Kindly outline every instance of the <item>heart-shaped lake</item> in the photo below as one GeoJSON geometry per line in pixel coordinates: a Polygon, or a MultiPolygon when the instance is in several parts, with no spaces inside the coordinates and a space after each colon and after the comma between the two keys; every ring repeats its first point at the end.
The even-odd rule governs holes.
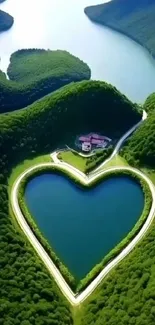
{"type": "Polygon", "coordinates": [[[96,264],[100,262],[103,257],[123,239],[133,227],[141,215],[144,205],[144,194],[139,184],[127,176],[112,177],[105,180],[94,188],[88,190],[84,190],[78,187],[65,177],[55,174],[48,173],[36,177],[27,184],[25,191],[25,199],[29,210],[39,228],[54,250],[63,263],[67,266],[71,273],[79,280],[85,276],[96,264]]]}

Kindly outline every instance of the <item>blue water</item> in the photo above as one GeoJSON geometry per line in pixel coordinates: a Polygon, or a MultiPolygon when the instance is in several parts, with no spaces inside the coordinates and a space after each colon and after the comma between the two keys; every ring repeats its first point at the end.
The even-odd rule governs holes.
{"type": "Polygon", "coordinates": [[[66,50],[77,56],[89,64],[92,72],[92,79],[104,80],[114,85],[123,93],[129,97],[132,101],[143,103],[147,96],[155,90],[155,62],[146,50],[128,38],[103,26],[101,26],[91,22],[84,13],[84,7],[91,5],[106,2],[106,0],[46,0],[42,1],[34,0],[7,0],[0,5],[0,9],[8,12],[15,17],[15,22],[12,28],[6,32],[0,34],[0,69],[6,71],[8,66],[11,53],[22,48],[48,48],[53,50],[58,49],[66,50]]]}
{"type": "Polygon", "coordinates": [[[43,235],[47,239],[58,256],[69,269],[71,273],[79,279],[85,276],[95,264],[99,263],[104,256],[124,238],[133,227],[140,216],[144,206],[144,195],[139,185],[130,178],[123,176],[106,180],[91,190],[83,190],[77,187],[70,181],[62,176],[53,174],[44,174],[31,180],[26,187],[25,198],[28,207],[43,235]]]}

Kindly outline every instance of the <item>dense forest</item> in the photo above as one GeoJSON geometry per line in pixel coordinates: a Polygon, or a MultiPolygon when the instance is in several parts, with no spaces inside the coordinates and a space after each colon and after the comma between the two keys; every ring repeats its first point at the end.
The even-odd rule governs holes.
{"type": "Polygon", "coordinates": [[[62,139],[65,144],[65,137],[69,132],[74,135],[94,129],[101,130],[107,130],[114,133],[116,132],[123,133],[142,118],[135,104],[133,104],[114,87],[103,82],[87,81],[77,83],[65,86],[56,92],[36,102],[25,109],[7,114],[0,115],[0,144],[1,160],[3,155],[5,159],[5,169],[3,168],[4,161],[0,167],[0,173],[4,174],[7,169],[6,163],[10,165],[12,158],[12,154],[17,159],[23,159],[33,154],[43,153],[43,150],[49,152],[53,145],[57,146],[62,139]],[[9,152],[6,153],[7,147],[9,152]]]}
{"type": "Polygon", "coordinates": [[[129,163],[136,165],[145,166],[143,165],[153,168],[155,167],[155,94],[153,94],[149,96],[144,105],[144,109],[148,112],[148,117],[147,119],[129,139],[126,144],[122,152],[122,153],[129,163]]]}
{"type": "Polygon", "coordinates": [[[155,93],[152,93],[146,100],[143,107],[144,109],[147,113],[148,114],[152,113],[154,111],[155,114],[155,93]]]}
{"type": "Polygon", "coordinates": [[[127,128],[139,120],[140,116],[136,106],[131,103],[126,97],[121,95],[115,88],[103,82],[84,81],[79,83],[66,86],[49,96],[37,102],[25,109],[0,116],[0,184],[0,324],[7,325],[69,325],[73,324],[71,313],[67,303],[59,291],[53,280],[49,276],[42,264],[30,246],[25,239],[24,235],[16,227],[15,222],[10,215],[9,208],[7,189],[8,178],[12,167],[26,158],[35,156],[51,150],[52,146],[57,144],[61,138],[65,139],[68,130],[74,132],[86,126],[100,127],[104,128],[108,121],[116,128],[120,128],[121,124],[125,123],[127,128]],[[109,116],[105,118],[105,113],[109,116]]]}
{"type": "MultiPolygon", "coordinates": [[[[77,325],[113,325],[117,324],[122,325],[154,325],[155,319],[155,234],[155,220],[142,242],[137,245],[135,250],[120,263],[108,276],[101,284],[98,289],[94,292],[82,306],[78,315],[77,314],[78,321],[77,325]]],[[[143,108],[150,114],[147,119],[131,137],[125,146],[123,153],[127,159],[131,164],[154,167],[155,163],[155,94],[151,94],[146,101],[143,108]]]]}
{"type": "MultiPolygon", "coordinates": [[[[155,325],[155,221],[142,242],[137,245],[136,249],[119,264],[108,276],[91,296],[78,308],[73,313],[71,308],[53,280],[17,225],[10,210],[8,192],[8,181],[12,168],[25,159],[48,153],[63,140],[64,144],[69,132],[74,135],[95,129],[109,133],[120,134],[140,120],[141,116],[137,105],[133,104],[114,87],[103,82],[87,81],[80,81],[90,79],[90,69],[85,63],[64,51],[49,51],[32,49],[17,51],[12,55],[8,71],[9,81],[4,73],[0,70],[0,112],[8,112],[25,107],[27,108],[6,114],[0,114],[0,324],[5,325],[128,325],[155,325]],[[40,99],[51,92],[54,93],[40,99]]],[[[131,0],[115,0],[103,5],[87,8],[86,12],[91,19],[119,30],[142,43],[155,55],[155,42],[153,32],[155,28],[155,7],[154,0],[143,0],[139,1],[131,0]]],[[[154,167],[155,161],[155,94],[151,94],[145,102],[144,108],[149,114],[147,119],[125,144],[122,154],[130,164],[154,167]]],[[[0,10],[0,32],[12,27],[13,18],[0,10]]],[[[87,167],[89,172],[94,162],[90,159],[87,167]]]]}
{"type": "Polygon", "coordinates": [[[85,12],[91,20],[108,26],[122,32],[138,42],[144,46],[155,56],[155,38],[154,34],[155,26],[155,4],[154,0],[143,0],[139,1],[131,0],[113,0],[107,3],[95,6],[85,8],[85,12]]]}
{"type": "Polygon", "coordinates": [[[9,205],[8,200],[7,187],[1,184],[0,187],[0,324],[5,325],[47,325],[51,324],[64,325],[69,325],[73,324],[71,313],[68,305],[65,299],[59,291],[53,279],[50,278],[48,273],[30,245],[26,240],[24,236],[12,222],[9,213],[9,205]]]}
{"type": "Polygon", "coordinates": [[[81,321],[78,325],[134,325],[155,325],[155,220],[152,226],[141,243],[137,245],[135,250],[126,257],[108,276],[102,283],[96,291],[83,305],[81,309],[81,321]]]}
{"type": "Polygon", "coordinates": [[[85,63],[76,57],[65,51],[59,51],[61,50],[54,51],[39,49],[30,49],[26,50],[20,50],[12,54],[8,71],[9,81],[4,75],[4,73],[0,72],[0,113],[19,109],[25,107],[33,102],[67,84],[73,82],[90,79],[91,73],[89,68],[86,63],[85,63]]]}
{"type": "Polygon", "coordinates": [[[1,10],[0,11],[0,32],[8,30],[13,24],[14,20],[12,16],[7,13],[6,13],[1,10]]]}

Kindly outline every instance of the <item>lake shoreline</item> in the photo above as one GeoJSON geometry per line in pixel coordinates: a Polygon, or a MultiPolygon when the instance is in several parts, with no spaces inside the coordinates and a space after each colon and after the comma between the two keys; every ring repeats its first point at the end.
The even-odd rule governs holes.
{"type": "Polygon", "coordinates": [[[120,170],[112,171],[108,170],[104,171],[102,176],[97,177],[88,184],[87,184],[68,171],[58,165],[51,165],[41,167],[37,166],[35,170],[29,172],[27,169],[28,174],[24,177],[20,184],[18,194],[18,200],[20,208],[25,217],[27,222],[39,241],[52,259],[54,262],[57,256],[56,262],[57,261],[56,265],[65,278],[71,289],[77,293],[82,292],[99,273],[104,266],[125,247],[128,245],[128,244],[138,232],[141,228],[146,219],[147,214],[150,207],[151,201],[149,201],[149,194],[147,186],[140,177],[130,171],[123,170],[119,171],[120,170]],[[78,188],[84,189],[86,190],[95,188],[96,186],[109,179],[114,177],[115,178],[124,176],[132,180],[140,186],[142,191],[144,195],[144,207],[142,213],[138,219],[134,227],[122,241],[112,249],[109,253],[104,256],[98,264],[94,266],[90,272],[78,283],[76,279],[70,272],[68,268],[59,259],[56,253],[52,249],[47,239],[43,237],[31,214],[28,210],[25,203],[24,195],[26,187],[29,182],[35,178],[44,174],[49,173],[58,175],[63,176],[69,180],[73,184],[78,188]]]}
{"type": "Polygon", "coordinates": [[[86,16],[87,16],[89,20],[98,25],[106,27],[121,34],[125,36],[136,43],[137,44],[139,45],[148,52],[148,53],[155,61],[155,54],[153,54],[149,48],[143,43],[141,42],[135,37],[119,28],[115,27],[112,25],[102,21],[90,18],[86,11],[87,7],[85,9],[84,7],[84,12],[86,16]]]}
{"type": "Polygon", "coordinates": [[[131,39],[130,35],[123,35],[122,31],[115,29],[116,33],[111,31],[115,28],[100,23],[96,24],[90,21],[84,13],[84,9],[95,2],[92,0],[81,0],[75,4],[71,3],[71,0],[67,0],[66,4],[61,4],[62,10],[60,14],[60,3],[55,1],[51,3],[50,0],[46,0],[38,5],[36,0],[32,3],[28,0],[21,4],[20,0],[9,1],[5,0],[0,7],[4,12],[8,12],[14,17],[15,23],[8,33],[0,35],[1,57],[1,70],[6,72],[11,54],[19,49],[23,48],[28,49],[34,47],[54,50],[59,49],[68,51],[88,64],[91,68],[93,80],[104,80],[113,85],[134,102],[142,104],[149,95],[154,91],[155,77],[155,62],[147,48],[146,48],[135,39],[131,39]],[[36,29],[33,28],[33,10],[37,5],[38,8],[35,20],[36,29]],[[26,17],[29,15],[29,23],[28,25],[26,17]],[[63,14],[66,6],[67,14],[63,14]],[[40,17],[42,17],[42,23],[40,26],[40,17]],[[34,6],[30,13],[30,6],[34,6]],[[60,20],[63,28],[60,25],[60,20]]]}

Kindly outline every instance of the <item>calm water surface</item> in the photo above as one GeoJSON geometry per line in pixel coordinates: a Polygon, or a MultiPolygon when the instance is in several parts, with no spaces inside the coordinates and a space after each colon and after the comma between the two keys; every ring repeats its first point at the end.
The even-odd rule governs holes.
{"type": "Polygon", "coordinates": [[[98,4],[100,0],[46,0],[42,1],[34,0],[8,0],[0,5],[1,10],[5,10],[15,17],[15,21],[14,26],[8,31],[0,35],[0,55],[1,57],[0,68],[6,71],[9,61],[10,54],[20,48],[38,47],[41,48],[60,49],[67,50],[87,62],[91,68],[92,72],[92,78],[107,81],[114,85],[131,99],[138,102],[143,102],[148,95],[155,90],[155,62],[147,52],[140,46],[126,37],[105,27],[92,23],[84,14],[84,7],[89,5],[98,4]]]}
{"type": "Polygon", "coordinates": [[[76,277],[80,280],[96,264],[118,243],[122,240],[133,227],[140,216],[144,205],[144,197],[140,186],[131,179],[123,176],[117,178],[109,179],[105,181],[93,189],[84,191],[79,188],[62,176],[51,174],[45,174],[35,178],[29,182],[26,188],[25,197],[26,203],[37,224],[45,237],[49,242],[57,254],[63,262],[76,277]]]}

